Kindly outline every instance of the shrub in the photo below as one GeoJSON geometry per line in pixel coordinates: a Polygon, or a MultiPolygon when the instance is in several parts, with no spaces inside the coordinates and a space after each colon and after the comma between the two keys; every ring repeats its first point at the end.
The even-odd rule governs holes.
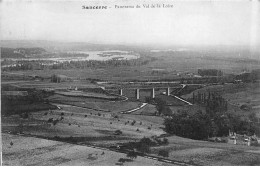
{"type": "Polygon", "coordinates": [[[62,139],[58,136],[54,136],[54,140],[58,141],[62,139]]]}
{"type": "Polygon", "coordinates": [[[23,119],[27,119],[29,116],[29,114],[27,112],[23,114],[22,117],[23,119]]]}
{"type": "Polygon", "coordinates": [[[121,135],[122,133],[122,131],[120,130],[116,130],[114,133],[117,135],[121,135]]]}
{"type": "Polygon", "coordinates": [[[137,153],[133,151],[129,151],[131,152],[128,152],[127,157],[131,159],[137,158],[137,153]]]}
{"type": "Polygon", "coordinates": [[[137,147],[137,150],[143,153],[150,153],[150,146],[146,144],[141,144],[141,145],[137,147]]]}
{"type": "Polygon", "coordinates": [[[49,118],[47,122],[50,123],[54,122],[53,121],[53,118],[49,118]]]}
{"type": "Polygon", "coordinates": [[[53,121],[53,125],[56,125],[57,124],[59,120],[57,119],[53,121]]]}
{"type": "Polygon", "coordinates": [[[65,114],[62,112],[61,115],[62,116],[65,114]]]}
{"type": "Polygon", "coordinates": [[[169,142],[167,138],[163,138],[163,144],[169,144],[169,142]]]}
{"type": "Polygon", "coordinates": [[[158,155],[161,156],[165,157],[169,157],[169,151],[165,150],[159,150],[158,155]]]}

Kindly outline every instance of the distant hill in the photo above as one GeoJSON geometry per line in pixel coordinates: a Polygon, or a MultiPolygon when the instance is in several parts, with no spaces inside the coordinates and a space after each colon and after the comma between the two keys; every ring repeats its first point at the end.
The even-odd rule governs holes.
{"type": "Polygon", "coordinates": [[[98,44],[94,44],[83,42],[64,42],[54,41],[36,40],[2,40],[1,43],[1,47],[8,48],[42,48],[49,52],[53,52],[80,51],[90,51],[117,50],[132,50],[136,47],[130,47],[122,45],[116,45],[98,44]]]}

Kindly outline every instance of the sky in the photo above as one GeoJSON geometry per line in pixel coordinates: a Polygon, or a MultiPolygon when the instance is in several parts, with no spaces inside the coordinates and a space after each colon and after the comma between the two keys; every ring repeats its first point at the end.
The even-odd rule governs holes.
{"type": "Polygon", "coordinates": [[[188,1],[172,0],[149,1],[139,0],[129,0],[83,1],[39,0],[35,1],[31,0],[1,0],[0,5],[1,26],[0,35],[1,39],[6,40],[49,40],[100,43],[128,44],[193,45],[241,45],[250,46],[254,48],[260,47],[260,34],[260,13],[259,0],[239,0],[235,1],[213,0],[188,1]],[[174,6],[171,8],[160,8],[148,9],[142,8],[143,4],[169,4],[174,6]],[[95,5],[108,6],[109,8],[105,10],[90,10],[82,9],[82,5],[88,6],[95,5]],[[116,9],[115,5],[121,6],[140,5],[141,8],[127,9],[116,9]]]}

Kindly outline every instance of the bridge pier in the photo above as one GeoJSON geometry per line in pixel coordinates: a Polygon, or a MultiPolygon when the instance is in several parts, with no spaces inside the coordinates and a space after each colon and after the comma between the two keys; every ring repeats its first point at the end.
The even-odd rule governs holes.
{"type": "Polygon", "coordinates": [[[169,86],[166,90],[166,95],[169,96],[170,94],[170,90],[169,86]]]}
{"type": "Polygon", "coordinates": [[[140,98],[140,89],[136,89],[135,94],[137,100],[141,99],[140,98]]]}
{"type": "Polygon", "coordinates": [[[123,94],[123,89],[119,89],[119,95],[122,96],[123,94]]]}
{"type": "Polygon", "coordinates": [[[152,88],[151,97],[154,98],[155,98],[155,88],[152,88]]]}

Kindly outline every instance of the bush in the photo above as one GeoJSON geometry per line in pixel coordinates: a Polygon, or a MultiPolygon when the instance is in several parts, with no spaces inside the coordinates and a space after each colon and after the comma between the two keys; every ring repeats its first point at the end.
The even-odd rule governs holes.
{"type": "Polygon", "coordinates": [[[133,151],[129,151],[131,152],[128,152],[127,157],[132,159],[137,158],[137,153],[133,151]]]}
{"type": "Polygon", "coordinates": [[[143,153],[150,153],[150,146],[145,144],[141,144],[138,148],[137,146],[137,150],[143,153]]]}
{"type": "Polygon", "coordinates": [[[54,136],[54,140],[58,141],[62,139],[58,136],[54,136]]]}
{"type": "Polygon", "coordinates": [[[62,112],[61,115],[62,116],[65,114],[62,112]]]}
{"type": "Polygon", "coordinates": [[[169,144],[169,142],[167,138],[163,138],[163,144],[169,144]]]}
{"type": "Polygon", "coordinates": [[[118,118],[118,115],[115,115],[114,118],[118,118]]]}
{"type": "Polygon", "coordinates": [[[50,123],[54,122],[53,121],[53,118],[49,118],[47,122],[50,123]]]}
{"type": "Polygon", "coordinates": [[[120,130],[116,130],[114,133],[117,135],[121,135],[122,133],[122,131],[120,130]]]}
{"type": "Polygon", "coordinates": [[[26,119],[30,116],[29,115],[26,111],[26,113],[22,114],[22,118],[25,119],[26,119]]]}
{"type": "Polygon", "coordinates": [[[165,157],[169,157],[169,151],[165,150],[159,150],[158,155],[161,156],[165,157]]]}
{"type": "Polygon", "coordinates": [[[57,119],[53,121],[53,125],[55,125],[60,121],[57,119]]]}

